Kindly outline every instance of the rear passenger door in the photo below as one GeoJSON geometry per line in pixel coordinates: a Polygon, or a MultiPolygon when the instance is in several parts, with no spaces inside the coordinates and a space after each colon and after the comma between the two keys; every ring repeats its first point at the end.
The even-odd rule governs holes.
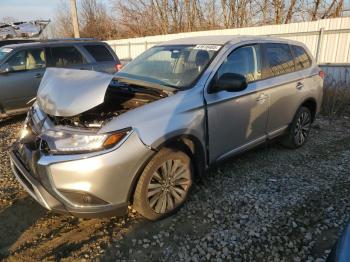
{"type": "Polygon", "coordinates": [[[291,45],[292,50],[295,58],[296,68],[298,70],[300,77],[300,81],[299,79],[300,84],[297,90],[298,96],[300,96],[301,103],[310,98],[311,97],[315,97],[315,93],[319,93],[319,87],[323,85],[320,81],[319,72],[319,68],[314,64],[313,66],[311,58],[303,47],[295,45],[291,45]]]}
{"type": "Polygon", "coordinates": [[[119,61],[113,56],[111,52],[105,45],[101,44],[84,44],[83,46],[91,57],[94,62],[92,62],[92,69],[96,71],[104,72],[109,73],[115,73],[117,70],[117,64],[119,64],[119,61]]]}
{"type": "Polygon", "coordinates": [[[67,45],[63,46],[56,46],[48,47],[47,50],[47,54],[49,54],[48,59],[48,67],[69,68],[79,69],[84,70],[92,70],[92,67],[84,57],[82,53],[73,45],[67,45]]]}
{"type": "Polygon", "coordinates": [[[300,72],[297,71],[296,68],[290,45],[283,43],[263,43],[264,65],[263,74],[266,84],[270,87],[264,91],[269,97],[269,107],[267,127],[267,131],[269,138],[272,138],[279,135],[286,129],[293,119],[296,109],[300,103],[300,96],[298,96],[298,92],[301,85],[300,79],[301,77],[300,72]]]}

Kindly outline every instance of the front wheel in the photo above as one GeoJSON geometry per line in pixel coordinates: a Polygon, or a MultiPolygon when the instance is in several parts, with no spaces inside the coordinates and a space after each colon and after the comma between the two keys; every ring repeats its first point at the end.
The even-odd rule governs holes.
{"type": "Polygon", "coordinates": [[[165,148],[157,153],[146,166],[137,184],[134,196],[133,208],[146,218],[150,220],[157,220],[170,214],[177,210],[185,201],[192,184],[192,175],[193,171],[190,157],[183,152],[175,149],[165,148]]]}
{"type": "Polygon", "coordinates": [[[288,148],[292,148],[293,149],[298,148],[305,144],[308,138],[311,129],[312,117],[310,110],[306,107],[300,107],[297,112],[289,129],[288,132],[282,141],[282,145],[283,145],[288,148]]]}

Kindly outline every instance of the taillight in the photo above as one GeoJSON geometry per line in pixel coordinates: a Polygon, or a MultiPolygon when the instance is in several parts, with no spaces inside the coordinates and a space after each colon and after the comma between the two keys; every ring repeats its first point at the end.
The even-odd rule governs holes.
{"type": "Polygon", "coordinates": [[[325,75],[324,71],[320,70],[319,72],[319,76],[323,79],[324,79],[325,75]]]}
{"type": "Polygon", "coordinates": [[[122,66],[121,64],[116,64],[115,67],[115,69],[117,72],[121,70],[122,66]]]}

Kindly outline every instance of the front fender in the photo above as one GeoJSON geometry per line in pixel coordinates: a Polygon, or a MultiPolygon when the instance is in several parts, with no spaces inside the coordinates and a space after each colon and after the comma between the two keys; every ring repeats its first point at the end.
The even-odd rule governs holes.
{"type": "Polygon", "coordinates": [[[131,110],[115,118],[101,128],[100,133],[112,132],[118,130],[129,127],[132,127],[138,135],[142,142],[149,147],[156,148],[166,141],[174,137],[182,135],[191,135],[197,137],[204,145],[205,137],[205,111],[202,93],[202,89],[196,88],[188,90],[180,91],[174,95],[167,97],[146,105],[131,110]]]}

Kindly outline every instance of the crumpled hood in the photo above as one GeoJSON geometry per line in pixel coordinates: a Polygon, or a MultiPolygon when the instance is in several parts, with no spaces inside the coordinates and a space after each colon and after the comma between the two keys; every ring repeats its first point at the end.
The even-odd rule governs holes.
{"type": "Polygon", "coordinates": [[[47,68],[38,90],[37,99],[38,104],[43,111],[49,115],[67,117],[74,116],[86,111],[104,102],[105,93],[110,83],[114,76],[109,74],[93,71],[57,68],[47,68]]]}

